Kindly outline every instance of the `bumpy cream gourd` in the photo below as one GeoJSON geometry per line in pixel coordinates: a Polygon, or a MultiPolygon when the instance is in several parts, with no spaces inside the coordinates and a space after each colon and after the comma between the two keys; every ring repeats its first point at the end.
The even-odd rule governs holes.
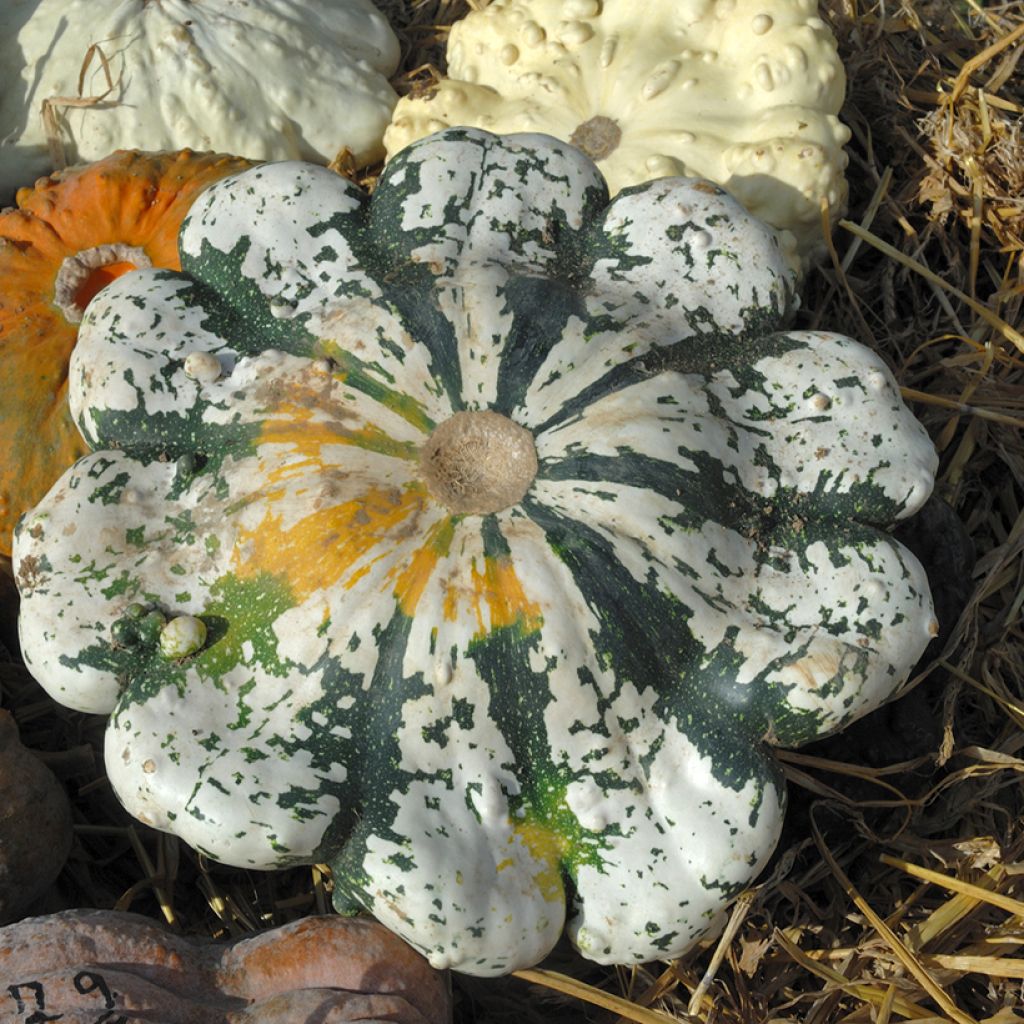
{"type": "Polygon", "coordinates": [[[651,178],[675,175],[704,177],[723,185],[760,219],[794,234],[803,259],[821,244],[821,201],[826,199],[834,217],[842,210],[846,197],[844,145],[850,134],[837,117],[844,95],[845,77],[832,34],[817,14],[816,0],[602,0],[495,0],[452,27],[447,50],[448,76],[421,97],[400,99],[384,138],[390,157],[412,140],[449,125],[470,125],[497,132],[541,131],[574,143],[595,159],[613,192],[651,178]]]}
{"type": "Polygon", "coordinates": [[[101,159],[117,148],[217,150],[257,159],[299,158],[327,162],[346,146],[361,164],[382,155],[381,136],[397,97],[386,80],[398,64],[398,43],[384,16],[367,0],[148,0],[39,0],[33,3],[0,3],[0,31],[6,58],[0,62],[0,207],[12,191],[55,169],[50,145],[57,142],[69,163],[101,159]],[[49,133],[41,110],[45,100],[71,100],[57,105],[49,133]]]}

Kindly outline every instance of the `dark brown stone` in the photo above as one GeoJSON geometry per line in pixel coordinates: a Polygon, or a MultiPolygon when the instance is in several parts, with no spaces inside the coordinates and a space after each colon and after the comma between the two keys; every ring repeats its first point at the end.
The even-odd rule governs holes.
{"type": "Polygon", "coordinates": [[[65,792],[50,770],[21,744],[13,717],[6,710],[0,710],[0,923],[12,922],[46,891],[63,867],[72,843],[71,811],[65,792]]]}

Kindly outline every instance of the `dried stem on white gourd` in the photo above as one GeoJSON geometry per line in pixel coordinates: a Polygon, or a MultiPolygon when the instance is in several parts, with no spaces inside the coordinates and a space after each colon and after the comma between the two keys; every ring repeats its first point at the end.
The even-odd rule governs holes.
{"type": "Polygon", "coordinates": [[[617,121],[604,115],[597,115],[578,125],[570,137],[569,141],[596,161],[605,159],[617,149],[621,141],[622,131],[617,121]]]}

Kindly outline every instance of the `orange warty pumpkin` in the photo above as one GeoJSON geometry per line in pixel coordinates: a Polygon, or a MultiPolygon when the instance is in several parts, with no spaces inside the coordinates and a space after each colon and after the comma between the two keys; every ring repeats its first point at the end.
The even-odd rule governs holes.
{"type": "Polygon", "coordinates": [[[16,207],[0,212],[0,516],[0,555],[10,555],[13,527],[22,513],[33,506],[67,467],[87,450],[68,412],[66,392],[67,365],[77,337],[77,325],[88,302],[106,283],[139,265],[180,269],[176,245],[179,226],[197,194],[211,182],[252,165],[250,161],[223,155],[185,151],[157,154],[123,150],[95,163],[56,174],[16,193],[16,207]]]}

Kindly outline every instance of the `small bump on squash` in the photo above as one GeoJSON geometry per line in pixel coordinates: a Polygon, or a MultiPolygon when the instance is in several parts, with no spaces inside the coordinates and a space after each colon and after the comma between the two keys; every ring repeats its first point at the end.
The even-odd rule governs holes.
{"type": "Polygon", "coordinates": [[[189,615],[182,615],[174,618],[167,622],[160,631],[159,642],[161,653],[169,659],[181,659],[198,652],[205,645],[207,636],[207,627],[200,618],[189,615]]]}

